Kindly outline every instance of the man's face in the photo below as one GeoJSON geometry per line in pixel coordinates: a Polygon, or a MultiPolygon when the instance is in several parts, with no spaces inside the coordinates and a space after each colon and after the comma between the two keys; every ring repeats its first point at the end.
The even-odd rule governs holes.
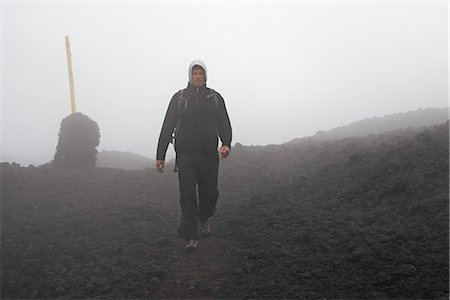
{"type": "Polygon", "coordinates": [[[204,70],[200,67],[194,67],[192,70],[192,81],[193,85],[199,87],[204,85],[205,83],[205,75],[204,70]]]}

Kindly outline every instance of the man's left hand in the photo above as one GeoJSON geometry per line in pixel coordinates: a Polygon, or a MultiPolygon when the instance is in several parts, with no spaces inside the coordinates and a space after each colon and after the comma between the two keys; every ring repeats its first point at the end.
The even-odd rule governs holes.
{"type": "Polygon", "coordinates": [[[228,146],[223,146],[221,147],[220,147],[219,151],[223,158],[225,158],[229,155],[231,150],[230,149],[228,146]]]}

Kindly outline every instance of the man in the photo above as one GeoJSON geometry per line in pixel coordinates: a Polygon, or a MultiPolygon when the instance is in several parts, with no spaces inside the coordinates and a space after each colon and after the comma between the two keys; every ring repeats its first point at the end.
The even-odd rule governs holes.
{"type": "Polygon", "coordinates": [[[159,172],[164,172],[164,165],[167,148],[174,135],[174,143],[176,154],[176,168],[178,172],[180,196],[180,203],[182,215],[178,229],[178,235],[186,240],[185,250],[190,251],[197,247],[200,233],[205,236],[211,231],[207,219],[214,215],[219,193],[217,187],[219,161],[218,150],[218,136],[222,142],[219,152],[223,158],[227,157],[230,153],[232,134],[230,122],[224,101],[220,94],[206,86],[207,74],[206,66],[202,61],[196,60],[191,63],[188,70],[189,80],[187,88],[176,93],[172,98],[168,107],[159,138],[157,153],[156,167],[159,172]]]}

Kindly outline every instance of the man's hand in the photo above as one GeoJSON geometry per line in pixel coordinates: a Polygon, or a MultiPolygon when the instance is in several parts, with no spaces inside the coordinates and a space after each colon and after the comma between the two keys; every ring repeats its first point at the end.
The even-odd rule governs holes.
{"type": "Polygon", "coordinates": [[[228,146],[223,146],[221,147],[220,147],[219,151],[223,158],[225,158],[229,155],[231,150],[230,149],[228,146]]]}
{"type": "Polygon", "coordinates": [[[156,167],[158,171],[158,172],[163,173],[164,171],[164,167],[165,161],[163,160],[156,160],[156,167]]]}

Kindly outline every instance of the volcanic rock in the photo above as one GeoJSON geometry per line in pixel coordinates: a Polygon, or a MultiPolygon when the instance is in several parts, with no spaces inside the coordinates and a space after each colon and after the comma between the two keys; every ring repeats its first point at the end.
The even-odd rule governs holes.
{"type": "Polygon", "coordinates": [[[97,152],[96,148],[99,144],[100,138],[99,128],[96,122],[81,113],[73,113],[62,120],[57,147],[53,163],[55,166],[67,169],[78,169],[91,168],[95,167],[97,152]]]}

